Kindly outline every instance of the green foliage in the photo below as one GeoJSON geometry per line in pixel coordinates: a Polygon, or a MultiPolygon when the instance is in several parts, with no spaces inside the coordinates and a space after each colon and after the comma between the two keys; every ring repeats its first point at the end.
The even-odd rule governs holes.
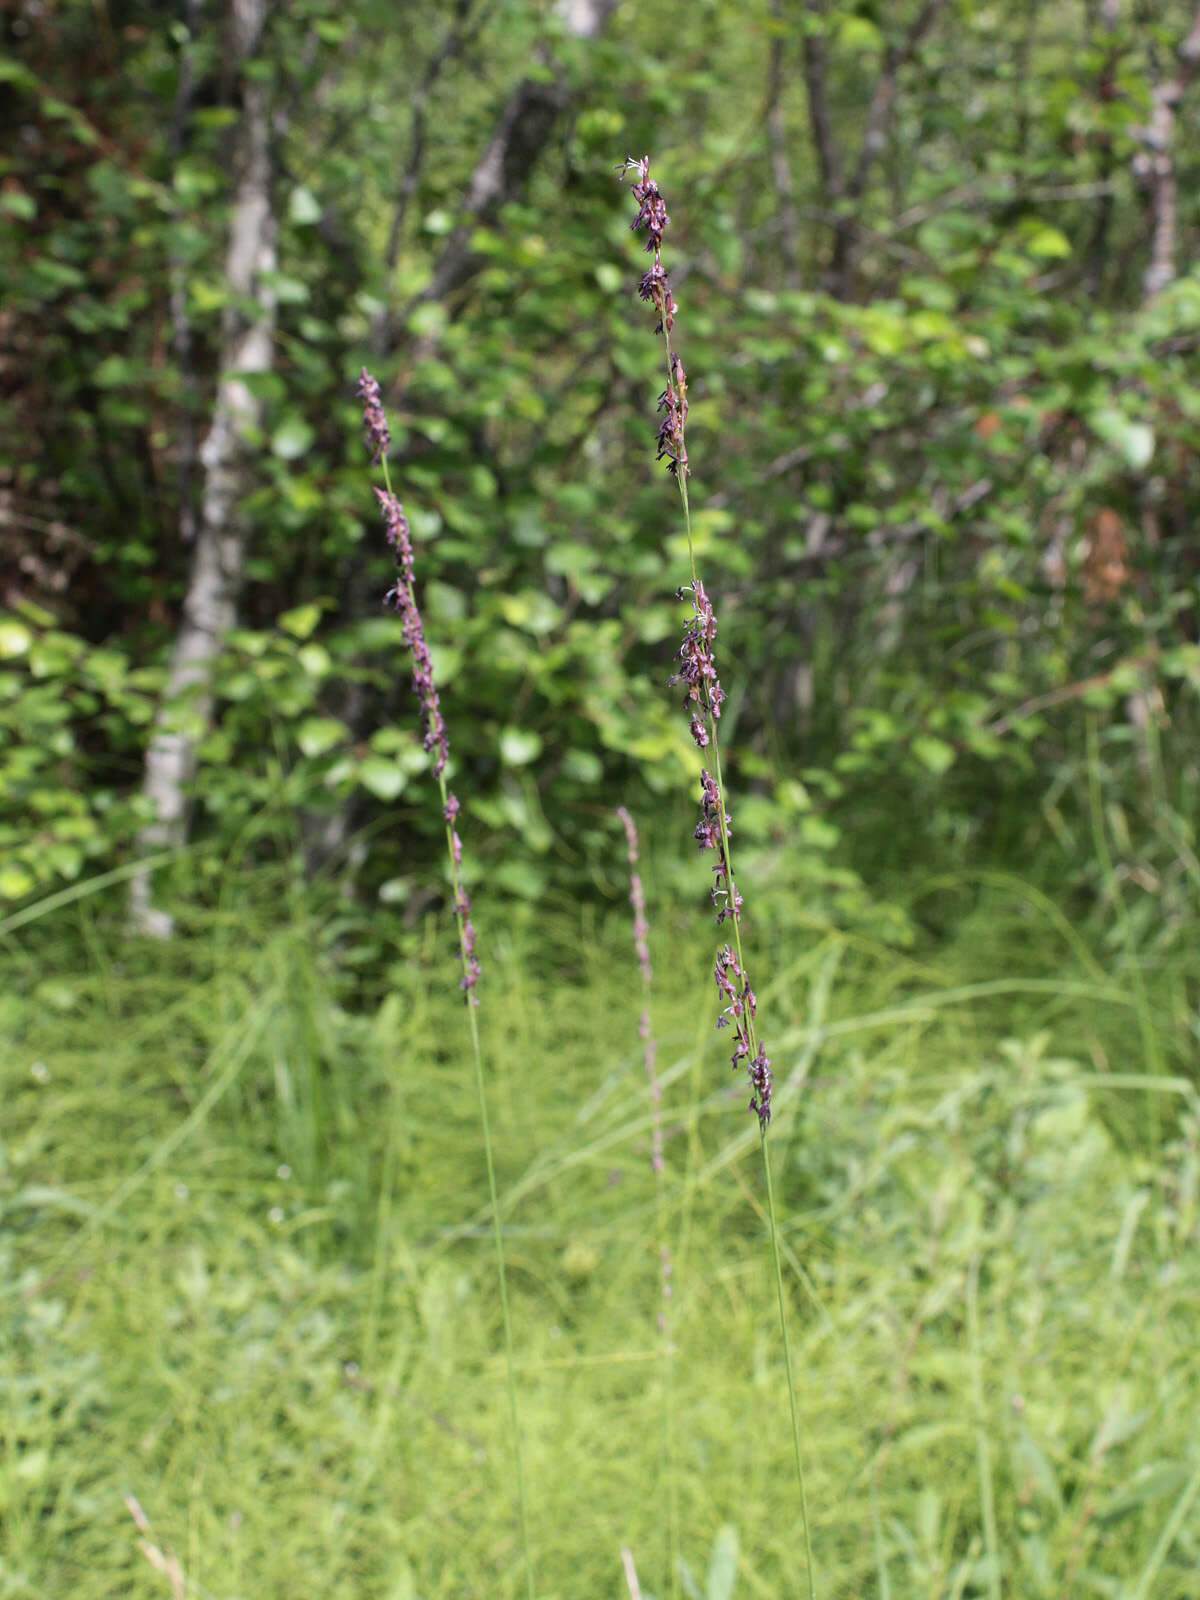
{"type": "MultiPolygon", "coordinates": [[[[907,859],[1069,852],[1059,869],[1103,895],[1100,872],[1066,844],[1092,830],[1082,708],[1101,705],[1108,799],[1128,820],[1127,869],[1157,851],[1158,806],[1186,819],[1197,785],[1194,521],[1200,417],[1189,383],[1200,326],[1200,282],[1185,258],[1197,219],[1191,187],[1179,185],[1178,279],[1149,300],[1142,291],[1153,215],[1141,133],[1189,12],[1167,5],[1155,36],[1069,3],[1024,11],[947,7],[902,63],[882,150],[853,197],[826,193],[805,84],[807,36],[822,35],[831,128],[845,178],[858,160],[877,77],[912,19],[839,3],[795,26],[725,5],[667,7],[656,55],[632,12],[592,42],[566,39],[531,5],[480,15],[460,37],[444,7],[427,7],[414,50],[366,0],[346,13],[315,4],[277,18],[254,70],[281,109],[276,361],[254,384],[265,406],[242,615],[217,673],[217,722],[200,749],[194,830],[220,850],[241,849],[256,817],[274,817],[258,848],[303,849],[354,894],[406,900],[441,844],[394,629],[377,609],[391,576],[368,488],[350,385],[364,357],[383,377],[395,420],[392,473],[417,535],[418,588],[441,679],[477,869],[514,898],[586,892],[610,878],[612,801],[653,807],[695,780],[695,757],[665,689],[679,627],[681,553],[651,445],[661,372],[633,287],[639,266],[612,164],[626,151],[652,150],[674,217],[667,250],[681,304],[678,339],[691,376],[690,442],[698,551],[718,598],[736,810],[806,845],[804,879],[853,887],[887,841],[907,859]],[[544,70],[573,99],[502,206],[474,220],[452,288],[431,298],[473,170],[512,88],[544,45],[544,70]],[[794,217],[777,185],[777,136],[790,168],[794,217]],[[769,82],[778,82],[775,122],[761,115],[769,82]]],[[[179,534],[215,389],[235,88],[222,79],[220,31],[159,30],[133,6],[104,44],[122,72],[94,73],[91,9],[66,4],[54,55],[32,34],[7,70],[18,153],[5,158],[0,269],[23,340],[1,420],[13,441],[14,599],[53,614],[57,628],[132,674],[162,667],[178,617],[190,554],[179,534]],[[146,110],[185,92],[175,127],[146,110]],[[180,306],[192,353],[180,366],[180,306]]],[[[138,696],[109,696],[103,729],[72,714],[26,742],[86,743],[102,865],[124,849],[148,723],[138,696]]],[[[76,853],[32,847],[9,891],[76,870],[76,853]]],[[[9,789],[4,815],[17,831],[25,792],[9,789]]]]}
{"type": "Polygon", "coordinates": [[[50,614],[28,603],[0,620],[0,840],[0,901],[21,899],[64,881],[72,882],[130,837],[143,817],[125,785],[115,781],[121,765],[136,772],[143,731],[153,719],[162,674],[153,668],[136,668],[118,647],[101,648],[55,626],[50,614]]]}

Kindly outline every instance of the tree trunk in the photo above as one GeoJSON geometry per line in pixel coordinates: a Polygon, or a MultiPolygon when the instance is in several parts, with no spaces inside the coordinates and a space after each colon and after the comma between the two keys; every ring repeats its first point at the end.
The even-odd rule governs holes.
{"type": "MultiPolygon", "coordinates": [[[[183,844],[187,833],[188,787],[195,770],[197,744],[210,726],[213,664],[233,623],[245,560],[248,526],[238,507],[247,489],[251,453],[245,437],[261,423],[261,404],[244,379],[271,367],[274,341],[274,299],[262,276],[274,270],[277,225],[273,209],[268,85],[242,78],[242,113],[235,129],[232,160],[237,182],[226,262],[226,279],[232,300],[223,317],[219,383],[210,429],[200,452],[203,486],[189,582],[163,700],[146,756],[143,791],[154,816],[138,837],[144,854],[183,844]]],[[[232,0],[230,67],[235,75],[259,47],[266,13],[266,0],[232,0]]],[[[135,930],[162,937],[171,934],[172,918],[152,905],[149,873],[143,871],[131,881],[130,918],[135,930]]]]}
{"type": "Polygon", "coordinates": [[[1149,168],[1153,201],[1153,225],[1150,262],[1143,277],[1144,296],[1148,300],[1170,284],[1176,276],[1177,182],[1174,147],[1177,112],[1186,90],[1200,67],[1200,8],[1198,4],[1188,35],[1179,48],[1178,69],[1173,77],[1154,85],[1151,97],[1152,110],[1149,127],[1142,132],[1150,151],[1149,168]]]}

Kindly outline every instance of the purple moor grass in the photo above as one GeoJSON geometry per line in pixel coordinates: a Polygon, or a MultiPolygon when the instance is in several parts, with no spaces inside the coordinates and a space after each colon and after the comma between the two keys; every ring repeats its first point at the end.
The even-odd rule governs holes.
{"type": "MultiPolygon", "coordinates": [[[[401,504],[389,487],[374,489],[385,525],[385,536],[396,563],[398,577],[384,599],[401,617],[403,641],[411,653],[413,688],[419,704],[423,730],[423,748],[434,757],[434,770],[442,792],[442,807],[453,879],[453,901],[459,937],[459,955],[462,971],[460,983],[470,1004],[479,1005],[475,990],[482,972],[475,952],[476,936],[471,919],[471,903],[461,880],[462,844],[455,823],[461,808],[456,795],[447,789],[444,776],[449,757],[449,741],[434,677],[432,661],[414,591],[414,562],[410,526],[401,504]]],[[[356,391],[362,404],[364,428],[373,464],[385,463],[391,436],[377,380],[363,367],[356,391]]]]}
{"type": "Polygon", "coordinates": [[[714,975],[722,1007],[715,1026],[733,1028],[732,1067],[745,1062],[752,1093],[749,1103],[764,1132],[771,1121],[772,1076],[770,1060],[756,1034],[756,998],[745,969],[739,932],[744,902],[734,879],[729,840],[732,829],[721,777],[718,725],[725,696],[717,674],[713,649],[718,627],[715,611],[697,572],[692,544],[687,485],[690,468],[686,445],[687,379],[682,360],[670,343],[678,309],[662,259],[663,236],[671,221],[657,183],[649,176],[649,158],[629,158],[618,168],[622,175],[635,174],[632,195],[639,208],[631,228],[648,232],[645,249],[655,258],[638,286],[640,298],[652,304],[659,318],[654,333],[662,336],[666,350],[667,384],[658,401],[657,459],[665,460],[679,487],[684,508],[692,570],[690,584],[677,590],[678,598],[690,597],[693,611],[678,654],[681,667],[669,682],[685,686],[684,705],[694,743],[712,762],[701,773],[701,818],[694,835],[702,849],[716,852],[712,892],[718,926],[731,920],[735,946],[725,945],[717,956],[714,975]]]}
{"type": "Polygon", "coordinates": [[[658,401],[657,458],[665,461],[679,489],[687,537],[691,583],[676,591],[680,599],[690,595],[692,611],[678,655],[680,667],[670,684],[684,684],[684,706],[693,740],[705,761],[701,774],[701,817],[694,834],[702,849],[716,854],[712,895],[718,927],[729,922],[731,938],[717,953],[714,974],[721,1005],[716,1027],[733,1029],[732,1066],[745,1063],[751,1089],[749,1107],[758,1117],[770,1237],[787,1387],[810,1600],[815,1600],[815,1582],[804,1480],[799,1415],[792,1366],[776,1212],[766,1134],[772,1117],[772,1079],[770,1061],[756,1031],[757,1001],[747,973],[741,938],[743,900],[735,881],[730,846],[731,818],[725,801],[718,726],[725,697],[715,666],[716,613],[697,570],[687,483],[691,470],[687,449],[688,383],[682,360],[671,344],[678,309],[662,259],[663,237],[671,221],[647,157],[628,158],[617,168],[623,177],[633,174],[632,195],[639,208],[631,228],[647,232],[646,250],[654,259],[641,281],[638,295],[658,312],[655,333],[664,341],[667,381],[658,401]]]}
{"type": "Polygon", "coordinates": [[[435,682],[432,660],[414,590],[414,559],[410,525],[400,502],[392,491],[387,457],[390,444],[390,432],[377,380],[363,367],[356,389],[372,463],[383,467],[384,488],[374,488],[397,569],[396,579],[384,599],[402,618],[402,638],[411,655],[413,689],[418,701],[425,751],[431,755],[439,789],[450,870],[461,970],[460,986],[466,998],[483,1144],[485,1153],[502,1319],[522,1558],[528,1600],[535,1600],[534,1574],[530,1554],[522,1445],[517,1407],[512,1335],[499,1205],[476,1012],[479,1003],[476,991],[481,972],[476,953],[476,934],[471,918],[471,905],[462,881],[463,848],[457,825],[461,802],[447,786],[446,771],[450,757],[449,739],[435,682]]]}

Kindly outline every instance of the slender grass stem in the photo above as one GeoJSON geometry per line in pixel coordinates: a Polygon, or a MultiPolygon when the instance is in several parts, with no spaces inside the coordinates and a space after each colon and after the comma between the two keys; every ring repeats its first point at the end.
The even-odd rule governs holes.
{"type": "MultiPolygon", "coordinates": [[[[760,1121],[760,1140],[766,1192],[770,1239],[781,1332],[805,1554],[809,1600],[815,1600],[816,1590],[803,1462],[799,1413],[791,1355],[788,1321],[779,1247],[778,1226],[765,1124],[760,1121]]],[[[717,797],[718,815],[735,951],[742,974],[747,973],[742,946],[738,895],[732,857],[719,738],[717,714],[706,683],[703,688],[705,719],[709,739],[717,797]]],[[[687,484],[686,466],[676,473],[682,503],[693,591],[699,582],[687,484]]],[[[663,334],[669,385],[675,382],[675,360],[664,306],[663,311],[663,334]]],[[[748,1006],[746,1020],[751,1051],[757,1053],[759,1042],[753,1008],[748,1006]]]]}
{"type": "Polygon", "coordinates": [[[789,1335],[783,1284],[771,1169],[765,1128],[760,1128],[760,1140],[767,1196],[771,1243],[787,1383],[795,1460],[805,1549],[807,1580],[810,1600],[815,1600],[816,1592],[802,1455],[800,1423],[793,1375],[789,1335]]]}
{"type": "Polygon", "coordinates": [[[654,258],[639,287],[639,298],[652,304],[659,317],[656,334],[662,334],[667,370],[666,388],[659,401],[658,459],[666,459],[681,496],[691,575],[694,620],[687,626],[680,654],[682,669],[672,682],[685,681],[693,739],[708,762],[702,773],[702,820],[695,834],[702,846],[720,852],[712,900],[719,906],[717,922],[732,921],[732,946],[727,943],[718,954],[713,973],[723,1005],[717,1026],[732,1025],[736,1041],[731,1059],[735,1067],[744,1059],[752,1091],[749,1108],[758,1115],[771,1243],[785,1362],[810,1599],[815,1600],[815,1584],[803,1468],[799,1418],[791,1356],[772,1178],[765,1137],[771,1117],[772,1079],[769,1060],[759,1040],[755,1017],[757,1004],[743,957],[740,922],[742,903],[734,876],[718,729],[721,703],[726,698],[717,678],[712,650],[717,626],[715,613],[698,575],[687,482],[690,469],[686,445],[687,381],[683,364],[672,348],[671,333],[677,308],[662,261],[662,240],[670,221],[661,192],[649,175],[650,159],[627,157],[618,170],[637,175],[631,192],[640,209],[633,229],[647,231],[646,251],[654,258]]]}
{"type": "Polygon", "coordinates": [[[533,1570],[530,1553],[523,1456],[516,1395],[516,1387],[507,1281],[493,1152],[475,1006],[468,1004],[468,1011],[493,1223],[493,1234],[502,1312],[510,1419],[512,1434],[520,1533],[528,1598],[535,1600],[533,1570]]]}
{"type": "MultiPolygon", "coordinates": [[[[513,1343],[500,1210],[477,1015],[477,1003],[473,986],[464,985],[480,1120],[485,1156],[494,1246],[501,1307],[510,1420],[511,1427],[521,1548],[528,1600],[535,1600],[534,1576],[530,1550],[523,1452],[517,1403],[513,1343]]],[[[470,974],[473,956],[473,942],[469,937],[460,863],[460,852],[456,845],[444,768],[437,773],[451,877],[461,965],[465,980],[470,974]]],[[[408,600],[415,611],[415,601],[408,577],[401,569],[398,580],[406,588],[408,600]]],[[[381,460],[385,489],[392,494],[386,453],[381,460]]]]}
{"type": "Polygon", "coordinates": [[[662,1087],[656,1064],[658,1047],[653,1028],[653,980],[644,890],[639,870],[639,840],[636,822],[626,807],[620,806],[616,810],[625,830],[630,872],[630,903],[633,915],[633,942],[641,974],[643,1003],[638,1031],[643,1043],[645,1076],[651,1103],[652,1167],[655,1177],[655,1205],[660,1277],[659,1349],[662,1390],[662,1470],[667,1510],[667,1563],[671,1600],[679,1600],[677,1490],[674,1456],[673,1344],[671,1318],[673,1262],[667,1239],[667,1202],[662,1110],[662,1087]]]}

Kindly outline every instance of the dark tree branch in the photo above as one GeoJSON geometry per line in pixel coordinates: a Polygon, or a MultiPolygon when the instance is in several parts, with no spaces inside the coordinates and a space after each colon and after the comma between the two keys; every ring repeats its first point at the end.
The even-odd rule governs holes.
{"type": "Polygon", "coordinates": [[[848,299],[852,289],[854,264],[861,231],[857,205],[865,196],[872,169],[885,148],[897,97],[900,73],[912,60],[922,40],[933,25],[946,0],[925,0],[919,12],[903,39],[888,46],[869,106],[865,133],[856,164],[842,198],[857,203],[854,211],[847,210],[840,216],[835,232],[831,273],[834,292],[839,299],[848,299]]]}
{"type": "Polygon", "coordinates": [[[873,93],[867,117],[866,131],[854,172],[846,191],[848,197],[858,199],[865,193],[871,170],[884,149],[888,127],[894,110],[900,72],[912,60],[921,41],[933,25],[946,0],[926,0],[903,41],[888,46],[883,65],[873,93]]]}
{"type": "Polygon", "coordinates": [[[808,0],[807,9],[812,20],[805,32],[803,54],[804,74],[808,97],[811,132],[823,189],[827,204],[834,206],[844,191],[841,166],[834,134],[828,94],[828,53],[824,30],[825,16],[821,0],[808,0]]]}
{"type": "MultiPolygon", "coordinates": [[[[196,533],[196,507],[194,501],[194,478],[197,450],[196,434],[197,392],[191,320],[188,307],[187,267],[174,235],[169,246],[168,275],[169,286],[168,303],[172,345],[180,380],[177,470],[179,502],[179,532],[182,543],[190,545],[196,533]]],[[[173,168],[178,166],[187,145],[189,125],[196,95],[195,42],[203,20],[203,0],[187,0],[185,16],[188,39],[180,45],[179,70],[168,143],[173,168]]],[[[172,221],[178,226],[182,223],[181,209],[173,196],[171,206],[172,221]]]]}
{"type": "Polygon", "coordinates": [[[438,48],[428,62],[422,80],[413,96],[408,160],[401,181],[385,254],[385,263],[389,276],[395,267],[408,211],[419,182],[424,162],[427,115],[430,98],[445,67],[461,55],[479,33],[489,13],[489,7],[482,7],[472,23],[470,14],[474,0],[456,0],[453,19],[438,48]]]}
{"type": "Polygon", "coordinates": [[[785,285],[791,289],[798,285],[798,222],[795,200],[795,186],[788,153],[786,128],[782,104],[784,81],[784,38],[782,28],[782,0],[771,0],[771,17],[775,26],[769,47],[766,121],[773,181],[778,203],[778,231],[784,263],[785,285]]]}
{"type": "MultiPolygon", "coordinates": [[[[1106,192],[1100,196],[1090,240],[1086,252],[1085,289],[1093,299],[1099,298],[1103,287],[1105,266],[1108,256],[1108,240],[1114,208],[1113,194],[1110,185],[1106,192]]],[[[1116,70],[1121,51],[1109,43],[1099,70],[1095,93],[1101,104],[1111,100],[1116,92],[1116,70]]],[[[1115,166],[1114,143],[1110,134],[1104,133],[1098,143],[1100,181],[1109,184],[1115,166]]],[[[1115,33],[1119,20],[1119,0],[1104,0],[1098,18],[1101,29],[1110,37],[1115,33]]]]}

